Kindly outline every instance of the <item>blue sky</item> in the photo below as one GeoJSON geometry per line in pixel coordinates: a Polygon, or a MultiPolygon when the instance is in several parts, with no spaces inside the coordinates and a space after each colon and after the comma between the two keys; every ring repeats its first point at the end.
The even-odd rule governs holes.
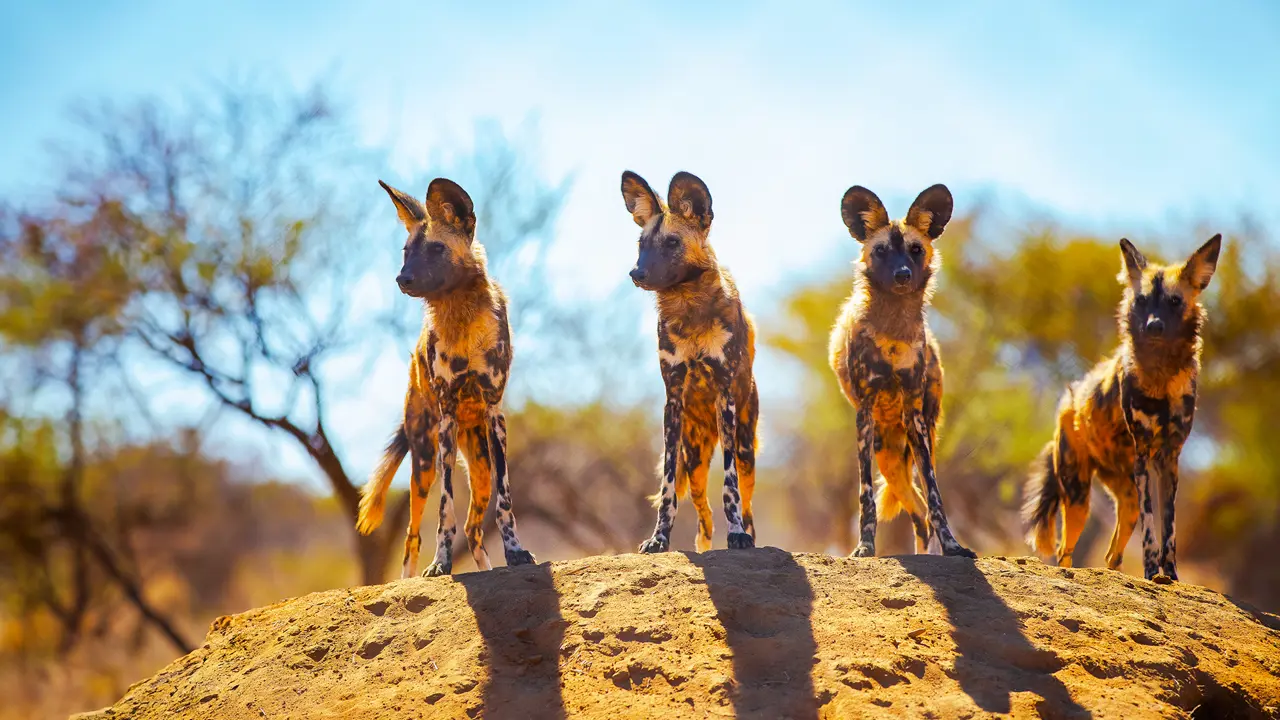
{"type": "MultiPolygon", "coordinates": [[[[548,176],[574,175],[574,189],[562,214],[550,263],[565,298],[601,298],[615,288],[631,264],[636,232],[618,194],[618,173],[630,167],[661,188],[677,169],[699,173],[715,196],[717,254],[736,274],[748,304],[758,315],[791,279],[839,272],[855,253],[836,211],[843,190],[856,182],[877,191],[896,215],[922,187],[945,181],[956,195],[958,212],[994,193],[1004,204],[1137,239],[1200,219],[1230,221],[1245,209],[1273,221],[1280,184],[1280,4],[1269,2],[1146,2],[696,3],[399,3],[275,2],[176,3],[140,0],[102,3],[6,2],[0,13],[0,191],[21,198],[48,186],[50,166],[44,144],[66,130],[66,109],[79,99],[151,94],[178,99],[232,73],[249,73],[301,87],[327,77],[354,105],[363,141],[394,150],[387,176],[412,177],[469,140],[476,119],[493,118],[513,127],[536,114],[541,137],[540,160],[548,176]]],[[[353,466],[367,468],[398,404],[401,359],[391,355],[378,363],[378,406],[353,406],[342,432],[353,466]]],[[[394,217],[387,213],[387,243],[399,243],[394,217]]]]}

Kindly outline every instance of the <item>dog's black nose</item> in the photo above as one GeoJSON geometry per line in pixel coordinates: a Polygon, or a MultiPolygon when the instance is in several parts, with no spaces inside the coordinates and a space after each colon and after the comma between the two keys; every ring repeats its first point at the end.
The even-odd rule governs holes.
{"type": "Polygon", "coordinates": [[[1145,330],[1147,334],[1154,336],[1159,336],[1163,334],[1165,327],[1163,321],[1156,317],[1152,316],[1147,321],[1145,325],[1145,330]]]}
{"type": "Polygon", "coordinates": [[[411,285],[413,281],[413,277],[408,273],[403,271],[396,277],[396,281],[399,287],[404,288],[411,285]]]}
{"type": "Polygon", "coordinates": [[[894,281],[901,286],[911,281],[912,273],[909,267],[901,267],[894,272],[894,281]]]}
{"type": "Polygon", "coordinates": [[[629,274],[634,282],[643,282],[647,276],[646,272],[638,267],[631,269],[629,274]]]}

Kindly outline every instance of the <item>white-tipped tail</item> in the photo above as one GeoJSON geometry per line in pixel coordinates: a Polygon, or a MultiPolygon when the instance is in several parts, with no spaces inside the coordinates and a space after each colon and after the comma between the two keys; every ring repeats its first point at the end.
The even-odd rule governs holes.
{"type": "Polygon", "coordinates": [[[1055,472],[1053,456],[1054,443],[1050,442],[1045,447],[1032,466],[1030,474],[1024,486],[1024,501],[1022,514],[1027,533],[1026,538],[1029,545],[1036,551],[1046,556],[1053,556],[1055,552],[1054,541],[1055,517],[1061,502],[1059,482],[1055,472]]]}
{"type": "Polygon", "coordinates": [[[363,535],[369,535],[380,526],[384,515],[386,494],[400,464],[408,453],[408,440],[402,423],[392,435],[379,463],[362,489],[356,528],[363,535]]]}

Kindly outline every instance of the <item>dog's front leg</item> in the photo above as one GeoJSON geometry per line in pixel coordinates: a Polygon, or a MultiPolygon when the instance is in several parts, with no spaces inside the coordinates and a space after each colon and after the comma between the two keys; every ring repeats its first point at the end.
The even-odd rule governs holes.
{"type": "Polygon", "coordinates": [[[857,557],[874,557],[876,552],[877,515],[874,485],[872,459],[875,429],[871,409],[874,402],[873,398],[864,398],[858,406],[856,416],[857,448],[860,485],[859,500],[859,523],[860,527],[859,542],[851,555],[857,557]]]}
{"type": "Polygon", "coordinates": [[[493,458],[493,471],[496,488],[496,516],[502,538],[506,561],[508,566],[531,564],[535,562],[534,556],[522,547],[517,535],[508,471],[506,426],[505,417],[501,410],[492,406],[489,411],[488,420],[491,450],[493,458]]]}
{"type": "Polygon", "coordinates": [[[724,472],[723,504],[728,526],[727,545],[732,549],[754,548],[754,539],[751,534],[747,533],[743,524],[742,502],[738,479],[737,452],[737,404],[735,400],[733,376],[729,367],[721,363],[711,363],[717,387],[717,408],[719,415],[720,442],[722,447],[724,472]]]}
{"type": "Polygon", "coordinates": [[[932,428],[928,427],[923,413],[918,410],[910,413],[908,420],[908,436],[920,473],[925,485],[927,505],[930,516],[930,522],[942,549],[943,555],[976,558],[976,554],[958,543],[950,531],[935,473],[932,442],[932,428]]]}
{"type": "Polygon", "coordinates": [[[683,362],[671,362],[661,359],[662,376],[666,387],[666,402],[664,412],[664,453],[663,472],[657,521],[652,537],[642,543],[639,549],[642,553],[666,552],[669,548],[671,532],[677,508],[676,485],[676,476],[682,428],[684,384],[689,367],[683,362]]]}
{"type": "Polygon", "coordinates": [[[451,574],[452,566],[452,544],[457,531],[454,509],[452,477],[456,457],[457,441],[457,422],[454,408],[443,402],[438,434],[437,475],[441,481],[441,489],[436,553],[434,560],[424,572],[424,576],[431,577],[451,574]]]}

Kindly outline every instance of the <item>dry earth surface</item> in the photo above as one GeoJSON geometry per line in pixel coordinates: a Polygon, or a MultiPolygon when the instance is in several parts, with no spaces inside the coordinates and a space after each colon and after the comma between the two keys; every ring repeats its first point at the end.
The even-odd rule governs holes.
{"type": "Polygon", "coordinates": [[[116,705],[80,719],[343,718],[704,718],[989,717],[1280,717],[1280,619],[1196,586],[1160,585],[1107,570],[1051,568],[1034,559],[992,557],[974,561],[930,556],[848,559],[760,550],[603,557],[323,592],[217,620],[202,647],[134,686],[116,705]]]}

